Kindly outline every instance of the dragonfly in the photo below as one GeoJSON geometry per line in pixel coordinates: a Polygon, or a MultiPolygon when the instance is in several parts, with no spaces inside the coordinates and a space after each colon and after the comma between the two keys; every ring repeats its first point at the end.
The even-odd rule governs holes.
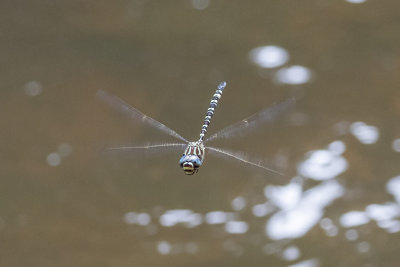
{"type": "Polygon", "coordinates": [[[231,158],[276,174],[283,175],[283,174],[269,167],[263,161],[251,157],[245,153],[237,151],[233,151],[204,145],[212,140],[221,139],[225,139],[240,135],[246,134],[257,128],[261,124],[274,121],[279,114],[293,106],[295,102],[295,98],[291,97],[282,102],[260,111],[244,119],[230,125],[215,133],[206,139],[204,139],[216,108],[227,83],[224,81],[218,85],[216,90],[212,97],[201,128],[199,139],[196,141],[189,141],[174,130],[168,127],[162,123],[146,115],[137,109],[131,106],[118,97],[109,94],[103,90],[97,91],[97,97],[112,108],[126,115],[132,119],[137,120],[144,124],[173,137],[181,141],[180,143],[155,143],[139,146],[124,146],[107,148],[106,151],[111,151],[122,150],[132,152],[139,151],[155,151],[163,149],[173,150],[180,149],[183,153],[179,161],[180,166],[186,175],[192,175],[198,172],[203,163],[206,153],[225,158],[231,158]]]}

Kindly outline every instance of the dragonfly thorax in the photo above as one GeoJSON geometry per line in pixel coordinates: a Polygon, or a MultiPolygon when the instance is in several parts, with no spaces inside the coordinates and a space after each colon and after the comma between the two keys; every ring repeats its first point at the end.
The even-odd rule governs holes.
{"type": "Polygon", "coordinates": [[[187,175],[192,175],[197,172],[199,168],[202,164],[204,160],[204,152],[205,148],[202,142],[200,141],[196,141],[198,142],[189,142],[179,162],[179,163],[181,167],[187,175]]]}

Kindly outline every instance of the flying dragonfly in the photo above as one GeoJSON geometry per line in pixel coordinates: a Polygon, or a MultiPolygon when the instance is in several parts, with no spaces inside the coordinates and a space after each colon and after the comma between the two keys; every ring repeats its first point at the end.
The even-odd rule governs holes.
{"type": "Polygon", "coordinates": [[[262,161],[251,158],[245,153],[241,152],[236,152],[209,146],[204,146],[207,142],[218,139],[229,138],[247,133],[263,123],[274,121],[279,114],[293,106],[296,98],[292,97],[284,101],[269,108],[264,109],[215,133],[205,140],[204,138],[219,101],[226,86],[226,81],[219,84],[212,98],[203,123],[198,140],[190,142],[175,131],[158,121],[146,115],[137,109],[131,106],[116,96],[112,96],[102,90],[97,91],[97,97],[111,107],[142,123],[176,138],[183,142],[179,143],[172,143],[150,144],[142,146],[129,146],[113,147],[106,149],[109,151],[122,150],[126,150],[134,152],[140,150],[144,151],[166,149],[175,150],[173,149],[183,149],[183,154],[179,161],[180,166],[186,175],[192,175],[197,173],[205,158],[205,152],[218,156],[235,159],[244,163],[255,166],[276,174],[283,175],[283,174],[266,166],[262,161]]]}

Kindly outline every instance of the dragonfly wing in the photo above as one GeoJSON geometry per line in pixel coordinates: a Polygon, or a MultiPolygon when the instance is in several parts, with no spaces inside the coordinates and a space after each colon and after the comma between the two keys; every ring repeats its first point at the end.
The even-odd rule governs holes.
{"type": "Polygon", "coordinates": [[[108,93],[100,89],[96,94],[98,98],[111,107],[120,112],[128,116],[133,119],[140,121],[145,124],[151,127],[168,134],[184,142],[188,143],[188,141],[183,137],[175,131],[154,119],[146,115],[140,111],[133,107],[128,104],[116,96],[109,95],[108,93]]]}
{"type": "Polygon", "coordinates": [[[273,122],[279,114],[290,109],[295,104],[296,100],[294,97],[291,97],[286,100],[271,107],[262,110],[258,112],[247,118],[237,122],[225,128],[210,136],[205,142],[207,142],[215,139],[224,138],[229,138],[234,136],[246,134],[254,129],[258,126],[263,123],[269,122],[273,122]]]}
{"type": "Polygon", "coordinates": [[[160,154],[160,152],[165,152],[178,151],[182,152],[186,148],[187,144],[183,143],[161,143],[159,144],[150,144],[138,146],[130,146],[110,147],[105,149],[104,152],[123,152],[127,153],[132,156],[141,156],[146,155],[148,156],[154,153],[156,154],[160,154]]]}
{"type": "Polygon", "coordinates": [[[227,158],[233,158],[242,162],[261,168],[268,171],[282,176],[287,176],[282,173],[273,169],[267,167],[263,161],[259,159],[252,158],[245,153],[237,151],[231,151],[223,149],[211,147],[206,147],[207,151],[211,154],[217,156],[227,158]]]}

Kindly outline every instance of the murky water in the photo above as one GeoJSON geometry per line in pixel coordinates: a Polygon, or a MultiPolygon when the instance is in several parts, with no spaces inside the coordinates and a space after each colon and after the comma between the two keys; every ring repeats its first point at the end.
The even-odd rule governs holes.
{"type": "Polygon", "coordinates": [[[3,126],[0,132],[0,266],[356,266],[398,266],[400,225],[400,133],[399,54],[400,3],[393,1],[254,1],[248,2],[195,0],[177,1],[115,1],[9,1],[1,3],[1,77],[0,118],[3,126]],[[273,168],[286,173],[284,177],[236,162],[208,156],[198,174],[186,177],[177,164],[181,153],[119,154],[102,153],[105,147],[123,144],[143,144],[149,142],[172,142],[176,141],[129,119],[96,100],[96,92],[100,89],[108,91],[175,130],[190,140],[197,139],[209,101],[218,83],[225,79],[228,84],[209,129],[211,133],[286,98],[297,97],[296,107],[273,124],[261,126],[256,133],[213,143],[217,146],[241,151],[261,157],[273,168]]]}

